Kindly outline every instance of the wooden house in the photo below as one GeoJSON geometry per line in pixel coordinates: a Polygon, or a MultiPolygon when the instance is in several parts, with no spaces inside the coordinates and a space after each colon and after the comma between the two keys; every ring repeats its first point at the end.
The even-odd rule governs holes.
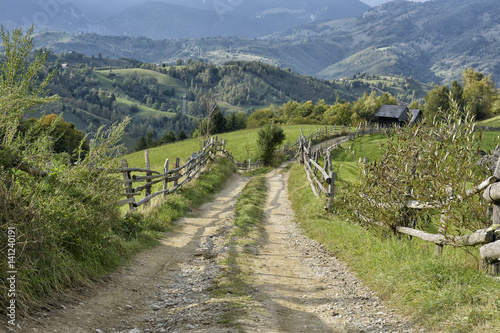
{"type": "Polygon", "coordinates": [[[422,117],[422,113],[420,109],[409,109],[405,106],[401,105],[383,105],[377,113],[376,116],[379,124],[383,127],[391,127],[395,125],[402,126],[407,124],[411,125],[421,121],[422,117]]]}

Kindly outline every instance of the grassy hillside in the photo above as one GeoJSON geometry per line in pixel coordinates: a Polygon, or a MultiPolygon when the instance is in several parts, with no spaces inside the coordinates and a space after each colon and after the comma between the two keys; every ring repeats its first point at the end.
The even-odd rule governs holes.
{"type": "Polygon", "coordinates": [[[46,113],[62,113],[65,120],[73,122],[78,129],[90,134],[95,132],[98,127],[118,121],[129,115],[132,120],[127,129],[127,135],[123,142],[132,151],[140,138],[152,133],[152,140],[158,141],[171,131],[177,136],[182,130],[189,136],[196,127],[199,120],[206,116],[202,101],[204,97],[212,91],[217,98],[220,109],[225,116],[242,113],[249,115],[255,110],[292,101],[317,103],[320,99],[332,105],[338,100],[354,101],[364,94],[375,90],[380,94],[387,90],[395,93],[400,100],[407,102],[420,99],[426,92],[426,87],[403,77],[376,77],[363,74],[343,81],[331,82],[297,74],[290,70],[255,62],[237,61],[218,66],[201,60],[197,61],[190,60],[181,64],[169,65],[141,64],[131,59],[105,59],[101,55],[89,57],[73,52],[60,55],[50,54],[50,63],[46,69],[47,73],[55,67],[56,76],[50,87],[51,93],[60,95],[61,99],[59,104],[50,105],[43,108],[46,113]]]}
{"type": "MultiPolygon", "coordinates": [[[[177,142],[149,149],[150,163],[153,170],[162,171],[166,157],[171,161],[175,161],[178,156],[184,163],[190,157],[192,152],[197,152],[202,148],[201,139],[189,139],[181,142],[177,142]]],[[[219,137],[224,139],[228,142],[226,146],[236,160],[242,161],[248,159],[257,160],[257,136],[258,129],[248,129],[244,130],[226,133],[219,135],[219,137]]],[[[287,125],[283,127],[286,137],[285,142],[293,143],[299,138],[301,128],[307,136],[311,131],[316,132],[320,127],[316,125],[287,125]]],[[[142,168],[145,167],[144,151],[139,151],[124,156],[127,160],[130,166],[142,168]]]]}

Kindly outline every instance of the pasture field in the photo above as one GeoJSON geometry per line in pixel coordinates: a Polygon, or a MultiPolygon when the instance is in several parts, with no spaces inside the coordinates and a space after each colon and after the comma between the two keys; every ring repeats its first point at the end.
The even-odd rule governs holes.
{"type": "MultiPolygon", "coordinates": [[[[178,156],[181,160],[181,163],[189,158],[193,152],[198,152],[202,147],[202,138],[195,138],[169,144],[149,149],[149,155],[152,170],[162,171],[166,158],[173,162],[178,156]]],[[[247,129],[238,131],[219,134],[219,138],[224,138],[227,142],[226,149],[232,153],[235,160],[241,161],[250,159],[254,161],[257,160],[257,147],[258,129],[247,129]]],[[[285,142],[292,143],[299,139],[301,128],[305,135],[316,131],[320,128],[324,128],[324,126],[314,125],[285,125],[283,128],[285,132],[286,138],[285,142]]],[[[137,167],[141,168],[145,167],[144,152],[140,151],[129,154],[124,156],[131,167],[137,167]]]]}

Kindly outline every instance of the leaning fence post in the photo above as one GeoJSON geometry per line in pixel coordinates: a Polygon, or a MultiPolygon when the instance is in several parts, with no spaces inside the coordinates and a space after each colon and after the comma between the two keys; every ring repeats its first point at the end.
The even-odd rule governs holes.
{"type": "Polygon", "coordinates": [[[164,173],[163,190],[163,195],[164,199],[167,195],[168,181],[169,159],[170,158],[167,158],[164,165],[164,173]]]}
{"type": "MultiPolygon", "coordinates": [[[[443,210],[441,214],[440,221],[439,229],[438,233],[441,235],[446,236],[447,232],[448,223],[447,221],[446,212],[443,210]]],[[[444,247],[444,245],[443,244],[436,244],[434,251],[434,255],[441,256],[443,251],[444,247]]],[[[453,189],[449,188],[448,190],[448,194],[449,198],[451,198],[455,195],[453,189]]]]}
{"type": "Polygon", "coordinates": [[[135,200],[133,194],[133,189],[131,180],[131,176],[130,171],[126,170],[128,168],[128,164],[126,159],[125,158],[122,162],[121,167],[124,171],[123,172],[124,183],[126,191],[127,196],[127,200],[129,200],[129,211],[133,211],[135,207],[134,206],[134,202],[135,200]]]}

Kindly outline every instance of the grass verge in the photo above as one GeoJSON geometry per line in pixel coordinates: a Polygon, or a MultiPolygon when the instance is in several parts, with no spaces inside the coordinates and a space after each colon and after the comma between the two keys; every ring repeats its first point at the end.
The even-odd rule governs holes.
{"type": "Polygon", "coordinates": [[[266,178],[263,176],[256,176],[245,187],[237,201],[235,208],[235,227],[229,238],[228,246],[229,250],[226,258],[220,264],[223,269],[223,273],[216,279],[216,285],[213,292],[216,297],[223,299],[227,306],[226,310],[221,316],[219,322],[237,329],[243,331],[242,325],[238,321],[246,315],[247,310],[251,306],[253,289],[250,284],[250,274],[248,261],[250,255],[255,253],[255,249],[260,235],[260,228],[264,213],[264,206],[266,198],[266,178]]]}
{"type": "Polygon", "coordinates": [[[323,209],[324,203],[314,197],[307,182],[303,168],[299,163],[292,167],[288,186],[292,203],[297,219],[310,237],[323,243],[337,256],[346,262],[366,284],[381,295],[387,301],[420,324],[430,329],[448,332],[500,332],[500,319],[497,315],[500,308],[500,282],[483,274],[466,262],[470,257],[458,249],[446,248],[443,257],[433,257],[433,246],[415,240],[411,241],[365,229],[355,223],[342,220],[335,216],[325,213],[323,209]]]}

